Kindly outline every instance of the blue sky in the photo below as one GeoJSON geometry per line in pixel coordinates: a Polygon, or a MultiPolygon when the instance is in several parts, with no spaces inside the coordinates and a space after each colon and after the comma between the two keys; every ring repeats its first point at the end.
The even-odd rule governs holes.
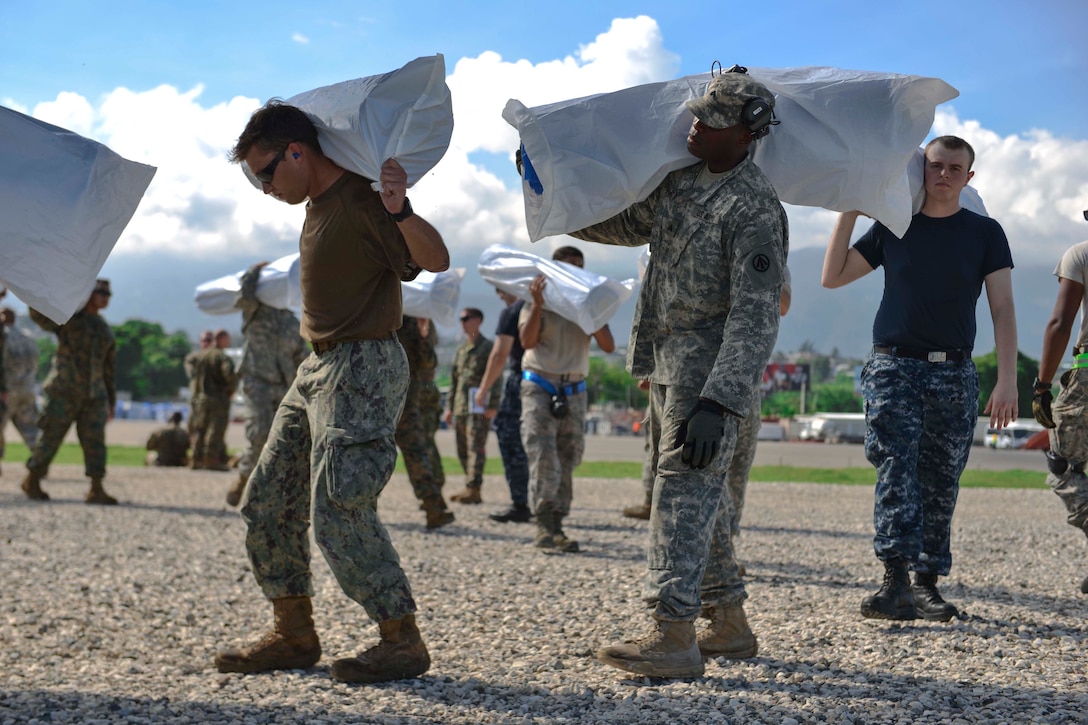
{"type": "MultiPolygon", "coordinates": [[[[159,167],[154,181],[105,268],[129,293],[115,295],[111,317],[146,316],[172,329],[204,326],[192,307],[163,302],[165,296],[188,295],[195,284],[296,250],[303,211],[258,195],[224,158],[250,112],[270,96],[286,97],[330,83],[390,71],[419,56],[444,53],[455,113],[455,138],[444,160],[411,193],[414,207],[441,230],[450,247],[453,265],[473,269],[483,247],[498,241],[549,254],[547,242],[528,246],[519,184],[510,159],[518,138],[499,116],[506,98],[518,98],[530,106],[708,71],[713,61],[771,68],[818,65],[939,77],[960,90],[960,97],[938,108],[934,132],[965,135],[980,153],[974,184],[1009,235],[1015,260],[1052,264],[1067,246],[1088,236],[1079,212],[1088,206],[1088,1],[1069,0],[878,3],[854,0],[764,3],[760,4],[614,1],[360,3],[356,2],[20,2],[0,0],[0,103],[101,141],[125,157],[159,167]]],[[[835,217],[825,210],[789,207],[792,248],[825,245],[835,217]]],[[[619,279],[635,275],[634,253],[594,247],[586,266],[619,279]]],[[[465,304],[496,306],[494,296],[470,273],[462,290],[465,304]]]]}
{"type": "Polygon", "coordinates": [[[5,2],[0,10],[0,95],[30,106],[70,90],[93,99],[121,85],[137,91],[168,83],[184,89],[203,83],[205,102],[214,103],[243,95],[266,99],[396,67],[413,57],[441,52],[450,60],[494,50],[506,60],[524,59],[536,63],[566,56],[607,28],[611,19],[646,14],[658,21],[668,48],[680,56],[680,76],[706,71],[712,60],[770,67],[822,65],[938,76],[962,92],[955,109],[1005,135],[1041,125],[1057,133],[1083,137],[1088,96],[1088,2],[1068,0],[877,3],[851,0],[761,3],[750,8],[738,3],[722,3],[711,13],[706,3],[614,1],[513,3],[482,0],[461,3],[422,1],[403,3],[313,2],[192,2],[5,2]]]}

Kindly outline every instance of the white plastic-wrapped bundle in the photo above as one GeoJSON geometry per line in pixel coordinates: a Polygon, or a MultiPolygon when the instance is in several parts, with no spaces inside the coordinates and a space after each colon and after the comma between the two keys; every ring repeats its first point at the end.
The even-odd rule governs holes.
{"type": "Polygon", "coordinates": [[[484,249],[477,267],[482,278],[493,286],[526,300],[533,299],[528,287],[537,275],[544,274],[548,282],[544,289],[544,307],[575,323],[588,334],[593,334],[607,323],[618,309],[633,293],[639,284],[635,279],[620,281],[592,273],[573,265],[543,258],[527,252],[496,244],[484,249]]]}
{"type": "Polygon", "coordinates": [[[133,215],[156,171],[154,167],[126,160],[98,142],[0,106],[0,240],[0,279],[23,301],[61,325],[86,304],[102,266],[133,215]]]}
{"type": "MultiPolygon", "coordinates": [[[[302,108],[315,124],[322,152],[340,166],[373,180],[376,191],[381,166],[388,158],[396,158],[408,174],[408,187],[412,186],[437,164],[448,148],[453,128],[452,99],[445,81],[444,57],[440,55],[416,58],[399,69],[383,74],[337,83],[293,96],[286,103],[302,108]]],[[[257,188],[262,187],[245,165],[241,164],[246,175],[257,188]]]]}
{"type": "MultiPolygon", "coordinates": [[[[844,211],[857,209],[881,221],[898,236],[905,232],[911,218],[911,194],[906,173],[907,165],[932,125],[936,106],[959,95],[955,89],[936,78],[820,67],[785,69],[751,68],[748,73],[776,95],[775,115],[782,123],[756,144],[753,158],[774,185],[781,201],[844,211]]],[[[516,100],[509,100],[502,116],[518,130],[531,169],[523,186],[527,228],[531,240],[569,232],[603,221],[646,197],[670,171],[697,162],[686,150],[686,137],[693,118],[684,103],[703,95],[710,73],[528,109],[516,100]]]]}
{"type": "MultiPolygon", "coordinates": [[[[402,282],[404,314],[435,319],[438,323],[448,326],[456,326],[460,285],[465,273],[464,267],[439,273],[423,271],[412,282],[402,282]]],[[[301,309],[301,299],[299,254],[295,253],[278,259],[262,268],[258,279],[256,292],[258,300],[267,305],[281,309],[301,309]]],[[[236,313],[244,270],[243,270],[199,285],[196,289],[194,299],[199,309],[207,314],[218,315],[236,313]]]]}
{"type": "Polygon", "coordinates": [[[403,309],[405,315],[430,318],[442,326],[455,327],[458,321],[460,286],[465,274],[465,268],[456,268],[437,273],[422,270],[415,280],[402,283],[403,309]]]}
{"type": "MultiPolygon", "coordinates": [[[[299,254],[295,253],[280,258],[264,266],[261,270],[258,278],[256,294],[259,301],[267,305],[280,309],[299,309],[301,305],[299,254]]],[[[201,311],[213,315],[230,314],[239,311],[236,306],[241,289],[241,281],[246,269],[199,285],[195,291],[194,300],[201,311]]]]}

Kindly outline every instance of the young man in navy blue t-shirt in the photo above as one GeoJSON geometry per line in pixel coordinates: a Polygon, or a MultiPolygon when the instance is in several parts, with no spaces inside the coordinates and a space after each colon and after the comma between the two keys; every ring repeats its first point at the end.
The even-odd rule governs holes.
{"type": "Polygon", "coordinates": [[[925,148],[925,202],[901,240],[877,222],[850,248],[849,243],[859,212],[841,213],[825,255],[822,282],[828,289],[843,286],[882,266],[886,269],[884,295],[873,326],[873,352],[860,377],[867,418],[866,457],[877,469],[874,512],[874,551],[886,568],[882,588],[862,601],[861,614],[869,618],[950,620],[959,614],[955,606],[942,600],[936,586],[938,576],[946,576],[951,568],[950,530],[960,476],[966,465],[977,418],[980,383],[971,356],[976,334],[975,306],[984,284],[993,321],[998,360],[998,379],[985,407],[993,428],[1005,427],[1017,417],[1016,362],[1016,329],[1011,279],[1012,259],[1005,233],[996,221],[961,208],[959,195],[973,175],[974,151],[966,141],[950,135],[933,139],[925,148]],[[916,572],[912,585],[908,570],[916,572]]]}

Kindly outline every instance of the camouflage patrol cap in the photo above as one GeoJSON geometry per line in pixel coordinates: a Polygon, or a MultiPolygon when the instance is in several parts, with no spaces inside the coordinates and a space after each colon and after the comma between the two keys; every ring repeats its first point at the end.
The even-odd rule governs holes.
{"type": "Polygon", "coordinates": [[[112,294],[110,287],[110,283],[108,279],[97,279],[95,284],[94,291],[96,293],[101,293],[108,296],[112,294]]]}
{"type": "Polygon", "coordinates": [[[745,73],[725,71],[719,74],[710,81],[703,97],[687,102],[687,108],[704,124],[712,128],[726,128],[742,123],[742,110],[747,102],[754,99],[761,99],[774,109],[775,97],[766,87],[745,73]]]}

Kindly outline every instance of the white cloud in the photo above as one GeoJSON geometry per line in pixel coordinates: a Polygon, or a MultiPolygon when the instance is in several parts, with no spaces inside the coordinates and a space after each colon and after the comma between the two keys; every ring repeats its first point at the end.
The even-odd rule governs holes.
{"type": "Polygon", "coordinates": [[[309,44],[310,40],[308,37],[300,33],[297,32],[292,34],[292,41],[299,44],[309,44]]]}

